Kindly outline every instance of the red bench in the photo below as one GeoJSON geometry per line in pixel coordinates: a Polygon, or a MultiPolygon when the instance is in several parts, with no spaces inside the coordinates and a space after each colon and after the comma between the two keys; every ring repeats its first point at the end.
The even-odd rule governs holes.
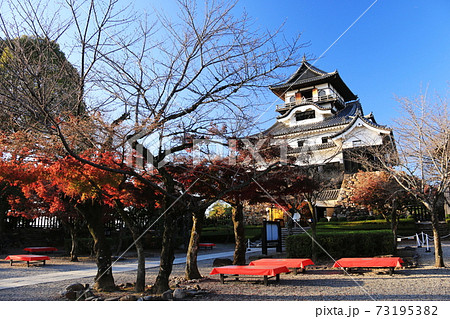
{"type": "Polygon", "coordinates": [[[265,259],[260,259],[252,261],[249,265],[252,266],[285,266],[290,269],[293,269],[294,275],[295,273],[296,275],[299,268],[301,272],[305,272],[305,267],[309,265],[314,265],[313,261],[310,259],[286,258],[288,259],[279,259],[263,258],[265,259]]]}
{"type": "Polygon", "coordinates": [[[389,268],[389,273],[393,274],[395,267],[400,267],[403,262],[402,258],[396,257],[376,257],[374,258],[342,258],[336,261],[333,267],[338,268],[344,268],[344,270],[350,270],[353,268],[389,268]]]}
{"type": "Polygon", "coordinates": [[[23,250],[26,251],[30,253],[47,252],[52,252],[57,251],[57,248],[53,247],[28,247],[23,250]]]}
{"type": "Polygon", "coordinates": [[[205,248],[205,249],[209,248],[211,249],[217,245],[213,243],[199,243],[199,248],[205,248]]]}
{"type": "Polygon", "coordinates": [[[240,266],[234,265],[230,266],[226,266],[213,268],[210,275],[220,274],[220,282],[223,284],[226,277],[225,275],[231,275],[238,276],[237,279],[239,279],[239,275],[263,276],[264,285],[268,286],[268,279],[275,277],[277,282],[279,281],[281,273],[288,273],[289,269],[285,266],[240,266]]]}
{"type": "Polygon", "coordinates": [[[24,261],[27,263],[27,267],[29,267],[31,262],[36,263],[42,262],[44,266],[46,260],[50,260],[51,259],[47,256],[39,255],[8,255],[5,260],[9,260],[10,262],[11,267],[14,261],[24,261]]]}

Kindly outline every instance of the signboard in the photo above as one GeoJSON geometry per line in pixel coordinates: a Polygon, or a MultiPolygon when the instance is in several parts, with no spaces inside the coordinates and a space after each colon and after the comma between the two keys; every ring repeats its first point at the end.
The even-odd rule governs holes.
{"type": "Polygon", "coordinates": [[[266,225],[266,237],[267,241],[276,241],[279,239],[278,235],[278,226],[279,225],[270,223],[266,225]]]}
{"type": "Polygon", "coordinates": [[[272,247],[276,247],[276,251],[279,252],[283,251],[282,250],[281,231],[281,225],[279,221],[263,221],[262,244],[262,254],[268,255],[267,254],[267,249],[269,246],[272,247]]]}

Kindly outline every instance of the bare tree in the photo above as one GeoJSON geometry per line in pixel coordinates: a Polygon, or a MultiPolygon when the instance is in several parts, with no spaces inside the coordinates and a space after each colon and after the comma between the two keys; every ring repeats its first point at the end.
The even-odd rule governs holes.
{"type": "MultiPolygon", "coordinates": [[[[77,68],[80,76],[79,83],[73,93],[79,103],[85,103],[89,121],[89,128],[84,121],[67,123],[54,116],[30,93],[26,93],[32,110],[46,118],[49,132],[57,136],[68,154],[83,162],[105,170],[132,176],[163,194],[164,222],[163,246],[159,273],[154,286],[155,293],[167,290],[174,254],[175,216],[183,194],[175,178],[163,164],[173,159],[173,155],[191,149],[193,138],[210,138],[218,135],[231,136],[244,133],[256,115],[257,97],[268,83],[279,80],[276,70],[296,65],[299,61],[298,54],[302,46],[297,38],[287,43],[280,36],[280,29],[273,32],[257,29],[246,14],[236,16],[236,3],[205,1],[203,7],[197,6],[197,1],[177,0],[179,10],[176,18],[170,18],[159,11],[150,17],[136,14],[126,8],[122,10],[117,0],[85,1],[66,0],[60,5],[49,6],[29,0],[18,3],[14,1],[1,8],[2,16],[0,30],[2,37],[13,38],[23,34],[64,41],[63,50],[67,52],[69,59],[77,68]],[[142,153],[142,164],[119,168],[92,162],[80,156],[69,136],[83,136],[95,150],[109,149],[124,155],[121,161],[126,162],[126,151],[130,145],[142,153]],[[6,20],[7,12],[14,12],[15,19],[6,20]],[[66,39],[72,39],[72,47],[66,39]]],[[[24,67],[28,61],[22,60],[24,67]]]]}
{"type": "Polygon", "coordinates": [[[439,231],[439,213],[441,204],[444,200],[444,195],[449,188],[450,176],[450,120],[446,99],[435,97],[433,101],[425,95],[421,95],[416,98],[397,98],[401,112],[394,129],[397,135],[396,142],[398,153],[396,157],[396,150],[387,144],[380,147],[372,147],[370,151],[371,161],[367,161],[367,152],[365,156],[354,154],[355,159],[374,170],[386,171],[402,188],[424,206],[430,214],[434,240],[435,254],[435,267],[444,267],[444,262],[439,231]]]}

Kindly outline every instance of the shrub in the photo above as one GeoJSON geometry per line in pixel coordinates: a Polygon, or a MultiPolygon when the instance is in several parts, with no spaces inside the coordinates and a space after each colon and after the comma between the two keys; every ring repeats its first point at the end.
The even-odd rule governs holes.
{"type": "Polygon", "coordinates": [[[332,217],[330,220],[330,222],[337,222],[340,220],[336,217],[332,217]]]}
{"type": "Polygon", "coordinates": [[[324,222],[326,223],[327,221],[328,223],[328,219],[323,217],[319,219],[319,222],[325,223],[324,222]]]}
{"type": "Polygon", "coordinates": [[[339,217],[338,220],[340,222],[347,222],[347,218],[345,217],[339,217]]]}
{"type": "MultiPolygon", "coordinates": [[[[346,257],[371,257],[379,255],[393,254],[393,240],[391,230],[373,230],[371,231],[352,231],[330,232],[317,232],[317,242],[325,249],[327,253],[320,249],[318,251],[318,259],[329,258],[327,252],[335,259],[346,257]]],[[[301,235],[288,236],[286,242],[286,250],[289,258],[307,257],[311,258],[311,238],[306,234],[299,234],[301,235]]]]}
{"type": "Polygon", "coordinates": [[[401,236],[410,236],[416,234],[418,231],[418,227],[414,219],[407,218],[405,219],[401,219],[399,220],[398,229],[398,235],[401,236]]]}
{"type": "MultiPolygon", "coordinates": [[[[231,243],[235,241],[233,226],[220,226],[216,227],[207,227],[203,228],[201,235],[201,242],[227,243],[231,243]]],[[[247,225],[245,228],[245,235],[246,239],[251,239],[249,240],[254,241],[261,238],[262,226],[247,225]]]]}

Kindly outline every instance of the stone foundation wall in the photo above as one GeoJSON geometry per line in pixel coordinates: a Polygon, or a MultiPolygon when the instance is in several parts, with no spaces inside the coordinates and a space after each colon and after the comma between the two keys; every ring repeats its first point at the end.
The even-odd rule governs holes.
{"type": "Polygon", "coordinates": [[[264,219],[267,219],[267,211],[266,209],[267,205],[261,204],[256,204],[252,205],[246,204],[244,206],[244,221],[246,225],[262,225],[264,219]]]}

